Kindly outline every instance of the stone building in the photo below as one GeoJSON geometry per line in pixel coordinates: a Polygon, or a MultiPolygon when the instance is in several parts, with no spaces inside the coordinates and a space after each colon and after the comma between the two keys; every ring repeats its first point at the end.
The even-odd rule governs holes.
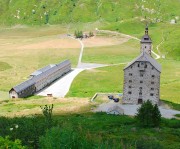
{"type": "Polygon", "coordinates": [[[159,103],[160,93],[160,79],[161,67],[160,65],[151,55],[152,42],[151,39],[148,34],[148,27],[146,27],[145,30],[145,34],[142,38],[140,42],[141,46],[140,51],[140,55],[128,64],[124,69],[124,77],[123,98],[123,103],[136,104],[140,104],[145,101],[150,100],[151,100],[153,104],[157,104],[159,103]]]}

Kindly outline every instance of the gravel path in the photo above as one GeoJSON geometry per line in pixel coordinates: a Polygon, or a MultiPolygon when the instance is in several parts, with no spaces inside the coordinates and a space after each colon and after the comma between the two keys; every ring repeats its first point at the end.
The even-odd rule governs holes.
{"type": "MultiPolygon", "coordinates": [[[[137,113],[137,109],[141,106],[140,105],[136,105],[124,104],[116,103],[113,101],[109,101],[111,102],[101,104],[97,109],[93,110],[95,112],[107,112],[109,108],[111,108],[117,105],[118,106],[124,110],[124,114],[126,115],[130,115],[133,116],[137,113]]],[[[159,106],[159,107],[162,117],[167,118],[173,118],[175,114],[180,114],[180,111],[169,109],[167,109],[161,106],[159,106]]]]}
{"type": "MultiPolygon", "coordinates": [[[[118,34],[124,36],[134,39],[140,41],[140,39],[136,37],[129,35],[118,32],[114,31],[104,30],[97,30],[98,32],[102,32],[114,34],[118,34]]],[[[157,57],[154,59],[159,59],[160,57],[160,55],[159,55],[152,50],[150,51],[157,57]]],[[[160,49],[158,49],[159,47],[162,43],[162,42],[158,45],[157,45],[156,49],[158,50],[160,49]]]]}

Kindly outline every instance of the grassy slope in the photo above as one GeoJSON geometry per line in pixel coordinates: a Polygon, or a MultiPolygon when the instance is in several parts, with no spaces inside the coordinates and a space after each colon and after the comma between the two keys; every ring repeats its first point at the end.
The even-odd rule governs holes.
{"type": "MultiPolygon", "coordinates": [[[[55,129],[56,131],[50,135],[45,136],[49,138],[45,144],[54,143],[59,145],[58,148],[61,144],[61,148],[67,148],[67,145],[72,144],[76,138],[76,146],[73,148],[79,148],[82,144],[86,149],[103,148],[114,148],[112,149],[121,148],[129,148],[133,149],[137,148],[143,148],[150,149],[148,148],[161,149],[178,149],[180,144],[180,139],[179,135],[180,131],[179,127],[180,125],[180,121],[173,119],[170,120],[162,119],[161,128],[142,128],[138,126],[134,118],[126,116],[120,116],[108,115],[104,113],[86,113],[84,114],[72,114],[57,116],[52,116],[56,123],[51,124],[57,127],[60,129],[55,129]],[[55,141],[58,140],[58,142],[55,141]]],[[[13,140],[16,138],[21,139],[23,144],[28,145],[28,148],[34,148],[33,144],[38,143],[39,136],[44,136],[47,130],[47,123],[42,116],[33,116],[29,117],[13,118],[0,117],[0,132],[2,137],[9,136],[13,140]],[[15,124],[19,126],[18,129],[11,131],[8,129],[14,128],[15,124]]],[[[47,148],[49,149],[55,146],[47,148]]]]}
{"type": "Polygon", "coordinates": [[[161,19],[159,20],[165,21],[169,20],[180,14],[179,6],[180,2],[176,0],[165,0],[161,1],[151,0],[144,2],[140,0],[120,0],[122,1],[116,0],[96,0],[98,1],[90,0],[73,0],[69,1],[63,0],[55,0],[49,1],[43,0],[39,1],[33,0],[32,1],[26,0],[20,1],[22,0],[0,0],[1,8],[0,10],[2,18],[9,18],[7,19],[1,19],[1,23],[15,24],[19,23],[34,24],[45,24],[46,20],[45,12],[48,13],[48,17],[49,21],[48,22],[52,24],[57,23],[81,22],[90,22],[100,20],[111,22],[120,21],[137,17],[143,17],[147,16],[147,18],[152,20],[157,19],[161,19]]]}
{"type": "MultiPolygon", "coordinates": [[[[96,0],[98,1],[91,0],[87,1],[81,0],[73,0],[69,1],[61,0],[55,0],[49,1],[43,0],[39,1],[19,0],[0,0],[0,5],[2,6],[0,9],[0,25],[11,25],[20,24],[37,25],[46,23],[53,24],[65,24],[81,22],[85,23],[98,21],[106,24],[103,28],[111,30],[116,30],[128,34],[134,35],[138,37],[142,36],[144,24],[146,22],[142,19],[146,18],[147,22],[152,23],[150,26],[151,32],[155,46],[161,42],[163,37],[166,38],[166,43],[160,48],[163,54],[167,54],[166,56],[170,58],[180,59],[177,55],[180,51],[179,50],[179,45],[180,41],[178,37],[180,30],[179,24],[177,25],[170,25],[169,23],[171,19],[175,19],[180,13],[180,2],[176,0],[165,0],[161,1],[151,0],[147,1],[135,0],[107,0],[96,0]],[[159,21],[164,23],[153,24],[159,21]]],[[[179,20],[176,21],[179,23],[179,20]]]]}

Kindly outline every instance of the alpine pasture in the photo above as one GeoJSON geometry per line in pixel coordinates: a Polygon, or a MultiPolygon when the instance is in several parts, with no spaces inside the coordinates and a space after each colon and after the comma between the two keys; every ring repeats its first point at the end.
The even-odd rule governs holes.
{"type": "MultiPolygon", "coordinates": [[[[104,113],[93,113],[92,110],[105,101],[98,99],[92,102],[90,100],[96,92],[109,93],[123,93],[123,68],[140,53],[140,45],[139,40],[144,34],[144,28],[147,22],[149,29],[149,34],[153,43],[153,51],[161,57],[157,61],[161,64],[162,68],[160,87],[160,99],[166,102],[162,103],[168,108],[173,108],[180,111],[180,101],[179,97],[180,91],[180,41],[179,37],[180,33],[180,2],[176,0],[165,0],[161,1],[151,0],[147,1],[143,0],[99,0],[95,1],[75,0],[68,1],[62,0],[55,0],[51,1],[43,0],[39,1],[19,0],[0,0],[0,97],[0,133],[3,138],[0,138],[0,146],[6,136],[10,136],[10,140],[17,142],[16,139],[21,139],[21,144],[31,148],[53,148],[53,146],[75,148],[147,148],[177,148],[180,146],[179,129],[179,119],[178,115],[172,119],[161,118],[161,123],[159,128],[143,128],[138,125],[134,117],[124,115],[122,116],[108,115],[104,113]],[[84,50],[82,56],[82,63],[87,63],[106,64],[106,67],[83,70],[73,81],[69,91],[65,98],[45,97],[35,95],[24,99],[9,99],[8,92],[12,87],[26,80],[31,73],[49,64],[54,64],[69,58],[73,68],[77,67],[81,46],[78,40],[72,38],[68,35],[74,35],[74,31],[82,31],[87,34],[93,31],[95,36],[87,39],[82,39],[84,46],[84,50]],[[41,109],[44,105],[53,105],[53,116],[48,119],[41,109]],[[175,23],[171,23],[173,19],[175,23]]],[[[158,57],[153,54],[154,59],[158,57]]]]}

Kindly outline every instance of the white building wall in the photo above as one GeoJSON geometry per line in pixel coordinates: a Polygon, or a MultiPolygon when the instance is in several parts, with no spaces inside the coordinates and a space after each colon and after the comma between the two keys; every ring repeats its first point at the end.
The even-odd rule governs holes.
{"type": "Polygon", "coordinates": [[[143,51],[149,54],[150,56],[151,54],[151,50],[152,46],[151,48],[151,43],[141,43],[141,48],[140,52],[142,53],[143,51]]]}
{"type": "Polygon", "coordinates": [[[18,98],[18,94],[13,90],[11,90],[9,96],[10,94],[10,98],[18,98]]]}
{"type": "Polygon", "coordinates": [[[142,62],[144,63],[138,62],[133,63],[131,66],[124,70],[124,84],[123,99],[123,103],[139,104],[138,103],[138,99],[142,99],[143,101],[150,100],[155,104],[159,102],[159,97],[160,79],[160,72],[155,69],[149,62],[142,62]],[[138,94],[142,92],[142,96],[138,94]],[[147,65],[147,68],[145,68],[145,65],[147,65]],[[133,82],[128,82],[131,80],[133,82]],[[142,81],[142,83],[139,82],[142,81]],[[138,66],[139,63],[139,68],[138,66]],[[153,97],[152,95],[153,93],[153,97]],[[141,88],[143,89],[140,89],[141,88]]]}

